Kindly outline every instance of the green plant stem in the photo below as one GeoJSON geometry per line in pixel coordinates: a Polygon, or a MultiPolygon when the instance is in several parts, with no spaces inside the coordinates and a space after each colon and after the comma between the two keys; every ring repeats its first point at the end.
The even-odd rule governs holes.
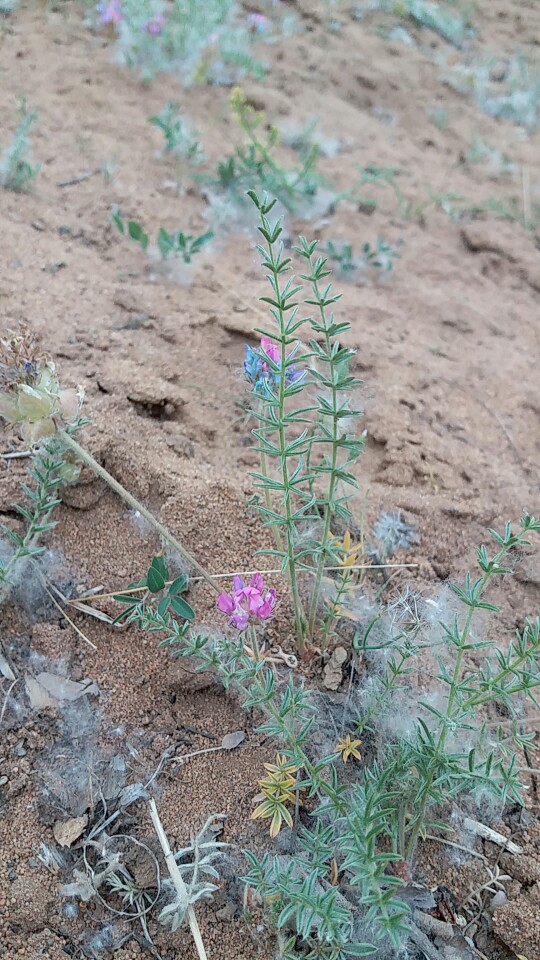
{"type": "MultiPolygon", "coordinates": [[[[528,649],[525,653],[518,657],[512,662],[511,667],[502,670],[493,678],[491,682],[493,689],[497,689],[505,678],[511,674],[514,675],[521,664],[530,658],[530,652],[528,649]]],[[[477,708],[489,702],[494,698],[491,692],[483,692],[472,696],[467,700],[463,707],[468,710],[471,708],[477,708]]],[[[532,686],[540,684],[540,678],[538,678],[538,683],[533,685],[529,685],[522,683],[512,687],[511,691],[513,695],[532,688],[532,686]]]]}
{"type": "MultiPolygon", "coordinates": [[[[260,454],[260,466],[262,475],[266,478],[268,478],[268,469],[266,453],[263,443],[259,446],[260,454]]],[[[281,537],[276,525],[272,525],[274,540],[277,550],[282,551],[283,547],[281,537]]],[[[272,507],[270,491],[266,486],[264,492],[266,509],[271,513],[272,507]]],[[[261,414],[266,413],[264,409],[264,402],[261,400],[261,414]]]]}
{"type": "MultiPolygon", "coordinates": [[[[238,118],[241,126],[244,130],[255,147],[259,152],[262,158],[274,175],[282,188],[290,197],[291,193],[291,188],[282,173],[280,169],[275,163],[265,145],[255,134],[254,130],[245,117],[243,112],[238,112],[238,118]]],[[[287,209],[291,209],[288,203],[284,203],[287,209]]]]}
{"type": "Polygon", "coordinates": [[[296,567],[296,558],[293,535],[295,530],[292,501],[294,490],[290,482],[288,466],[285,420],[287,354],[287,327],[284,304],[279,282],[279,261],[275,258],[272,240],[267,240],[268,245],[267,264],[271,272],[271,284],[276,298],[275,305],[275,317],[279,325],[280,367],[278,401],[278,414],[276,421],[279,443],[283,506],[285,514],[287,570],[291,589],[294,612],[296,634],[300,655],[304,649],[306,622],[299,591],[296,567]]]}
{"type": "Polygon", "coordinates": [[[131,508],[139,513],[150,523],[163,539],[179,553],[191,567],[195,569],[205,581],[214,591],[219,592],[219,588],[209,573],[150,512],[95,460],[93,456],[89,453],[65,430],[60,430],[59,435],[67,446],[88,466],[118,494],[131,508]]]}
{"type": "Polygon", "coordinates": [[[9,580],[10,575],[16,566],[18,562],[28,555],[27,551],[36,546],[39,539],[39,532],[35,532],[35,527],[42,522],[47,522],[48,518],[51,515],[53,507],[44,515],[43,520],[38,520],[37,516],[38,512],[37,509],[33,519],[21,544],[17,547],[8,561],[2,569],[2,582],[0,586],[0,604],[8,597],[13,585],[9,580]]]}
{"type": "Polygon", "coordinates": [[[410,654],[400,651],[401,658],[400,662],[392,673],[391,680],[385,685],[383,690],[376,698],[361,719],[356,724],[356,731],[359,735],[365,730],[373,716],[379,716],[381,707],[390,694],[392,693],[398,680],[403,674],[402,669],[403,665],[410,658],[410,654]]]}
{"type": "MultiPolygon", "coordinates": [[[[29,521],[28,529],[21,543],[17,545],[11,557],[1,569],[0,592],[0,604],[4,602],[10,594],[13,586],[9,579],[11,573],[19,562],[26,557],[30,557],[40,551],[36,550],[41,533],[55,525],[49,523],[49,519],[55,506],[59,503],[58,499],[50,496],[50,488],[58,484],[53,479],[53,475],[60,465],[58,462],[49,461],[49,465],[44,467],[44,473],[43,480],[37,482],[37,497],[33,513],[29,521]]],[[[37,462],[41,464],[40,456],[37,462]]]]}
{"type": "MultiPolygon", "coordinates": [[[[313,637],[320,589],[325,563],[328,540],[331,532],[332,507],[337,480],[336,470],[338,463],[339,437],[338,430],[338,393],[335,383],[335,372],[332,360],[332,341],[328,331],[325,309],[319,288],[318,281],[313,280],[313,289],[319,305],[320,316],[325,328],[325,345],[332,377],[332,437],[331,441],[332,449],[329,486],[325,511],[324,523],[310,607],[307,632],[308,638],[312,641],[313,637]]],[[[310,258],[310,267],[313,271],[312,263],[310,258]]]]}
{"type": "Polygon", "coordinates": [[[260,660],[260,654],[256,628],[254,625],[250,625],[247,630],[247,635],[249,639],[251,647],[254,657],[254,661],[257,662],[260,660]]]}
{"type": "MultiPolygon", "coordinates": [[[[300,597],[296,572],[296,560],[293,537],[294,523],[291,496],[293,491],[290,485],[286,453],[286,441],[284,421],[285,413],[285,398],[287,347],[283,309],[279,307],[281,343],[281,374],[279,380],[279,421],[278,430],[282,480],[284,492],[284,505],[286,521],[286,530],[288,570],[293,602],[296,632],[300,654],[303,654],[305,635],[305,617],[300,597]]],[[[276,287],[278,287],[277,272],[275,278],[276,287]]]]}
{"type": "MultiPolygon", "coordinates": [[[[436,772],[434,763],[432,769],[426,781],[419,800],[415,804],[415,814],[413,824],[405,850],[405,859],[409,861],[413,855],[422,827],[428,802],[436,772]]],[[[462,665],[473,617],[477,606],[470,606],[463,630],[460,636],[460,643],[453,672],[445,714],[447,720],[451,719],[453,705],[461,675],[462,665]]],[[[445,724],[440,731],[435,752],[435,758],[438,762],[446,741],[449,725],[445,724]]],[[[480,599],[490,578],[492,570],[484,572],[476,600],[480,599]]],[[[503,550],[497,556],[497,563],[507,551],[503,550]]]]}
{"type": "Polygon", "coordinates": [[[339,606],[342,598],[347,592],[351,576],[350,571],[345,566],[340,572],[340,580],[337,592],[335,598],[328,603],[330,607],[326,621],[323,626],[321,646],[323,650],[326,648],[332,627],[339,617],[339,606]]]}

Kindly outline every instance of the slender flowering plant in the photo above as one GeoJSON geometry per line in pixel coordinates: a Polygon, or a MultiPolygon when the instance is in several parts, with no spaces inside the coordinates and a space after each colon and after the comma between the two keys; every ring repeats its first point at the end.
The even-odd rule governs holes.
{"type": "Polygon", "coordinates": [[[55,525],[50,519],[53,508],[59,503],[57,494],[60,484],[77,481],[82,462],[101,478],[134,510],[141,514],[172,547],[216,590],[215,580],[160,522],[114,478],[79,444],[72,434],[86,422],[80,415],[84,394],[82,388],[62,388],[52,359],[40,347],[34,335],[22,324],[18,331],[11,331],[0,339],[0,418],[32,447],[32,461],[29,473],[34,485],[32,490],[23,484],[23,489],[31,501],[30,507],[17,507],[26,524],[26,532],[21,536],[4,527],[4,533],[15,546],[5,565],[0,562],[0,602],[5,599],[14,582],[13,575],[20,572],[21,562],[39,552],[38,539],[55,525]]]}
{"type": "Polygon", "coordinates": [[[330,754],[324,756],[316,738],[317,710],[300,678],[279,676],[274,666],[234,639],[206,635],[179,622],[152,601],[142,599],[128,617],[164,640],[179,655],[197,659],[199,668],[216,670],[226,686],[240,691],[245,707],[258,709],[265,719],[259,730],[279,743],[275,764],[268,764],[252,818],[270,821],[271,836],[276,836],[284,824],[294,828],[301,793],[310,799],[297,838],[297,852],[279,854],[246,852],[250,868],[245,880],[263,900],[283,937],[288,936],[286,956],[320,957],[329,960],[402,955],[415,921],[410,897],[401,897],[406,877],[413,871],[417,848],[426,834],[447,829],[447,816],[458,796],[490,797],[502,807],[507,801],[523,802],[516,745],[525,746],[530,738],[522,729],[524,701],[537,705],[540,682],[540,619],[527,620],[507,645],[479,637],[475,616],[499,610],[487,595],[490,582],[510,575],[509,554],[529,549],[529,534],[540,531],[540,521],[525,513],[516,531],[508,524],[502,532],[490,531],[496,546],[493,553],[484,545],[477,550],[478,576],[467,575],[462,585],[455,584],[456,608],[431,627],[408,622],[374,638],[368,627],[360,649],[367,665],[379,663],[380,675],[372,675],[359,705],[330,754]],[[419,698],[417,678],[429,658],[434,668],[429,678],[436,697],[419,698]],[[486,725],[482,707],[503,708],[508,718],[497,731],[486,725]],[[407,726],[396,724],[396,701],[400,712],[406,708],[407,726]],[[372,739],[365,758],[360,750],[366,731],[372,739]]]}
{"type": "MultiPolygon", "coordinates": [[[[513,638],[502,644],[481,629],[484,617],[499,610],[490,591],[494,582],[512,575],[511,554],[520,560],[530,547],[530,534],[540,533],[540,520],[525,512],[518,526],[489,531],[495,546],[479,546],[476,573],[453,585],[454,602],[431,600],[418,614],[383,619],[384,607],[352,641],[367,669],[360,696],[346,699],[338,741],[327,755],[328,738],[316,736],[322,708],[308,694],[302,677],[288,675],[244,639],[275,607],[275,594],[266,590],[260,573],[247,583],[239,577],[217,603],[241,636],[207,635],[172,615],[173,600],[147,596],[130,606],[127,619],[156,635],[179,655],[195,659],[198,669],[215,669],[226,687],[240,692],[244,707],[264,715],[259,731],[278,741],[276,762],[267,765],[253,818],[269,821],[272,837],[285,825],[292,827],[292,842],[277,854],[247,852],[250,871],[244,879],[263,901],[281,934],[280,955],[332,960],[403,955],[415,930],[415,908],[404,882],[413,872],[418,848],[426,834],[441,834],[458,797],[523,803],[522,773],[516,752],[531,739],[522,729],[525,703],[540,704],[540,618],[524,620],[513,638]],[[484,708],[506,718],[497,730],[485,722],[484,708]],[[300,796],[307,798],[304,814],[299,819],[300,796]],[[429,689],[419,686],[418,677],[429,679],[429,689]]],[[[254,477],[258,486],[270,495],[270,504],[258,504],[265,522],[279,529],[284,547],[275,550],[289,576],[296,617],[301,619],[306,599],[303,580],[316,584],[328,558],[336,557],[343,573],[324,616],[328,619],[341,602],[359,547],[335,522],[347,520],[352,467],[360,446],[349,430],[352,415],[350,392],[356,383],[347,371],[352,355],[336,341],[347,326],[336,321],[329,307],[336,300],[325,281],[325,261],[315,256],[315,245],[301,239],[297,252],[307,265],[301,278],[308,284],[315,317],[298,317],[299,286],[283,277],[290,265],[280,241],[280,225],[267,220],[272,205],[252,195],[261,214],[262,256],[271,289],[268,301],[274,322],[259,333],[278,345],[277,360],[262,346],[261,359],[276,376],[254,406],[257,443],[268,456],[269,470],[254,477]],[[311,333],[307,352],[290,356],[303,327],[311,333]],[[308,545],[298,539],[299,525],[307,518],[316,532],[308,545]],[[294,359],[309,375],[288,383],[286,372],[294,359]]],[[[396,516],[378,531],[387,551],[412,534],[396,516]]],[[[147,584],[165,585],[154,573],[147,584]]]]}
{"type": "Polygon", "coordinates": [[[273,322],[268,329],[258,331],[262,336],[259,350],[246,349],[245,373],[256,401],[252,411],[258,426],[253,432],[261,460],[261,471],[252,474],[258,494],[253,501],[267,526],[274,530],[276,547],[268,552],[278,558],[290,581],[297,639],[301,652],[306,641],[314,643],[319,629],[324,565],[338,561],[332,529],[337,518],[348,524],[351,516],[347,505],[357,481],[351,471],[362,449],[363,439],[354,433],[354,423],[360,412],[352,405],[351,392],[361,383],[348,373],[355,351],[341,346],[338,337],[350,328],[347,322],[337,322],[331,309],[339,298],[325,282],[329,274],[325,259],[316,255],[317,244],[301,237],[295,250],[307,271],[299,276],[308,289],[305,305],[316,310],[312,316],[300,317],[298,299],[305,287],[287,274],[291,271],[291,258],[285,257],[281,221],[272,222],[267,218],[275,202],[248,192],[260,214],[259,232],[265,243],[258,246],[271,290],[269,295],[260,299],[269,305],[273,322]],[[299,535],[307,520],[316,533],[308,539],[299,535]],[[300,580],[305,571],[308,588],[306,592],[300,580]],[[301,351],[301,333],[309,348],[301,351]]]}

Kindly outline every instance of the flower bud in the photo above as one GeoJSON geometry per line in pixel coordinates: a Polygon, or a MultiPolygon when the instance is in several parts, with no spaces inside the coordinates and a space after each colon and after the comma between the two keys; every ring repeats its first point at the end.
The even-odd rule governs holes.
{"type": "Polygon", "coordinates": [[[18,394],[18,406],[19,414],[18,419],[30,422],[38,421],[53,414],[54,410],[54,402],[52,397],[42,388],[34,388],[26,384],[20,384],[18,394]]]}
{"type": "Polygon", "coordinates": [[[72,423],[77,420],[82,400],[77,389],[73,388],[67,388],[59,391],[57,399],[58,403],[58,410],[63,419],[68,423],[72,423]]]}
{"type": "Polygon", "coordinates": [[[32,423],[26,422],[22,425],[21,432],[21,437],[30,444],[38,443],[41,440],[53,435],[55,432],[55,425],[53,419],[43,419],[32,423]]]}
{"type": "Polygon", "coordinates": [[[0,417],[7,421],[8,423],[12,424],[17,422],[19,418],[19,413],[16,399],[14,399],[6,394],[0,393],[0,417]]]}
{"type": "Polygon", "coordinates": [[[81,464],[70,462],[64,462],[57,473],[64,483],[69,484],[75,483],[79,478],[81,471],[81,464]]]}

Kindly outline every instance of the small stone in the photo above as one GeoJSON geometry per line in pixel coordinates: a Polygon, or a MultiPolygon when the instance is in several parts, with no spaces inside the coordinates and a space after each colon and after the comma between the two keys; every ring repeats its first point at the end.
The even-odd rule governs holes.
{"type": "Polygon", "coordinates": [[[346,661],[348,656],[346,649],[341,646],[337,646],[333,652],[323,671],[323,685],[330,690],[338,690],[343,678],[343,672],[342,668],[346,661]]]}
{"type": "Polygon", "coordinates": [[[43,269],[46,273],[47,272],[51,274],[55,274],[66,267],[67,265],[65,262],[61,261],[47,264],[43,269]]]}
{"type": "Polygon", "coordinates": [[[502,60],[493,64],[490,69],[489,74],[490,79],[492,82],[499,83],[503,82],[507,76],[508,72],[508,64],[502,60]]]}
{"type": "Polygon", "coordinates": [[[507,901],[506,893],[504,891],[500,890],[493,896],[490,902],[490,909],[494,910],[501,906],[503,906],[507,901]]]}
{"type": "Polygon", "coordinates": [[[235,917],[237,908],[235,903],[229,900],[224,907],[216,912],[215,917],[220,921],[231,921],[235,917]]]}
{"type": "Polygon", "coordinates": [[[80,837],[88,823],[88,815],[78,817],[69,819],[67,821],[54,823],[53,834],[56,840],[61,847],[71,847],[74,842],[80,837]]]}

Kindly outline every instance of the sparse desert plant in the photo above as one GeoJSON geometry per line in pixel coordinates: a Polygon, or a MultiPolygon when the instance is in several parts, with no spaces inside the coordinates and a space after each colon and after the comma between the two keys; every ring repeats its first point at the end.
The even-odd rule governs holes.
{"type": "Polygon", "coordinates": [[[0,417],[18,428],[26,441],[37,446],[28,472],[31,486],[23,484],[22,488],[29,501],[28,506],[16,506],[25,526],[23,535],[3,526],[1,527],[9,543],[0,563],[0,603],[6,599],[14,583],[18,580],[27,561],[41,553],[43,549],[39,542],[43,534],[55,527],[52,514],[59,501],[57,494],[60,486],[77,478],[79,470],[71,455],[56,438],[59,425],[71,432],[80,425],[81,391],[61,389],[53,362],[40,350],[35,338],[23,326],[18,334],[11,333],[0,339],[0,417]]]}
{"type": "Polygon", "coordinates": [[[325,252],[329,259],[335,263],[342,274],[354,273],[358,268],[358,264],[354,259],[354,254],[352,245],[346,242],[332,241],[328,241],[325,248],[325,252]]]}
{"type": "Polygon", "coordinates": [[[465,95],[471,97],[478,108],[493,117],[510,119],[517,124],[531,130],[537,128],[540,121],[540,68],[535,64],[530,64],[520,52],[512,56],[505,57],[479,56],[464,62],[448,66],[442,61],[443,76],[448,85],[465,95]]]}
{"type": "Polygon", "coordinates": [[[15,509],[25,523],[25,534],[20,534],[1,524],[0,529],[7,539],[7,549],[3,550],[0,560],[0,604],[6,600],[12,588],[21,579],[26,562],[42,553],[44,548],[40,543],[42,535],[54,528],[57,522],[52,519],[53,510],[61,502],[57,495],[59,488],[67,482],[66,473],[71,474],[72,469],[77,470],[76,465],[67,461],[65,452],[59,444],[50,440],[41,446],[28,471],[29,480],[32,485],[22,484],[22,489],[30,501],[29,505],[16,505],[15,509]]]}
{"type": "Polygon", "coordinates": [[[368,552],[378,563],[382,563],[389,558],[394,556],[400,550],[406,550],[418,542],[417,530],[414,525],[406,522],[403,518],[400,511],[394,512],[384,512],[380,514],[375,524],[370,541],[368,552]]]}
{"type": "Polygon", "coordinates": [[[169,571],[162,556],[156,556],[152,560],[145,577],[138,581],[128,585],[125,593],[113,596],[115,601],[126,605],[124,611],[115,618],[115,623],[127,620],[136,608],[139,599],[136,594],[142,590],[157,599],[159,597],[157,608],[160,614],[164,614],[171,609],[183,620],[190,622],[194,620],[195,616],[194,610],[182,595],[188,589],[188,577],[183,575],[169,580],[169,571]]]}
{"type": "Polygon", "coordinates": [[[180,889],[173,876],[164,885],[164,891],[170,902],[162,908],[158,920],[175,932],[183,923],[190,909],[198,902],[204,899],[211,899],[217,888],[213,880],[219,880],[219,874],[215,866],[216,860],[223,856],[223,851],[229,845],[216,839],[221,831],[220,821],[225,819],[225,815],[213,815],[206,820],[201,829],[187,846],[178,850],[173,854],[178,874],[183,879],[183,885],[180,889]]]}
{"type": "MultiPolygon", "coordinates": [[[[179,230],[170,232],[160,226],[156,239],[156,246],[163,261],[173,257],[181,257],[184,263],[189,264],[192,260],[214,236],[213,231],[208,231],[196,237],[192,235],[186,234],[179,230]]],[[[124,221],[116,206],[111,211],[111,217],[119,232],[124,236],[128,237],[139,245],[144,252],[149,248],[149,236],[139,222],[134,220],[124,221]]]]}
{"type": "Polygon", "coordinates": [[[325,157],[334,157],[342,151],[348,144],[348,140],[337,137],[325,136],[318,126],[317,118],[311,118],[303,124],[298,123],[293,119],[280,124],[280,135],[283,145],[290,147],[297,151],[301,159],[305,161],[312,151],[317,148],[319,155],[325,157]]]}
{"type": "Polygon", "coordinates": [[[492,214],[495,220],[506,220],[520,224],[529,234],[533,234],[537,225],[540,221],[540,205],[533,200],[527,208],[524,204],[523,198],[511,197],[506,200],[495,197],[491,197],[484,201],[474,201],[468,198],[454,194],[435,194],[430,192],[427,198],[417,203],[408,202],[404,210],[404,216],[408,220],[423,216],[428,210],[432,209],[441,211],[452,220],[459,222],[469,220],[480,216],[492,214]]]}
{"type": "Polygon", "coordinates": [[[312,202],[322,181],[316,171],[318,148],[313,144],[303,155],[300,167],[288,168],[283,166],[278,157],[280,134],[276,127],[266,123],[265,115],[251,106],[240,88],[236,87],[231,96],[232,113],[247,138],[247,144],[236,147],[235,152],[218,163],[215,177],[195,175],[198,180],[231,195],[239,203],[245,203],[246,191],[251,189],[267,191],[278,198],[288,210],[293,210],[302,202],[312,202]]]}
{"type": "Polygon", "coordinates": [[[193,257],[197,255],[207,243],[209,243],[214,237],[213,231],[207,231],[197,237],[177,231],[170,233],[163,228],[160,228],[157,236],[157,246],[160,252],[162,259],[166,260],[170,257],[180,256],[185,263],[190,263],[193,257]]]}
{"type": "MultiPolygon", "coordinates": [[[[0,567],[0,601],[5,599],[26,563],[40,552],[39,538],[54,526],[51,514],[59,501],[57,495],[61,484],[77,481],[82,462],[113,489],[132,509],[141,514],[163,539],[217,591],[214,581],[205,569],[154,516],[97,462],[95,458],[78,443],[73,434],[86,422],[81,416],[83,393],[80,388],[61,388],[54,362],[40,348],[35,337],[23,326],[16,332],[10,332],[0,340],[0,417],[11,428],[19,433],[31,447],[30,477],[33,486],[22,485],[30,506],[17,507],[26,528],[23,533],[16,533],[7,528],[3,528],[9,542],[7,550],[2,547],[0,567]]],[[[180,586],[174,595],[169,594],[171,601],[181,591],[180,586]]]]}
{"type": "Polygon", "coordinates": [[[431,108],[428,113],[429,117],[437,128],[438,130],[443,131],[448,127],[449,111],[445,108],[440,106],[431,108]]]}
{"type": "Polygon", "coordinates": [[[22,191],[27,187],[30,181],[36,177],[40,169],[39,164],[33,165],[30,160],[29,134],[37,122],[39,115],[35,112],[29,112],[24,97],[20,103],[20,120],[10,146],[6,147],[0,155],[0,184],[5,187],[17,191],[22,191]]]}
{"type": "Polygon", "coordinates": [[[199,166],[205,158],[203,149],[199,140],[199,131],[191,130],[187,122],[182,118],[179,106],[173,103],[167,103],[160,113],[150,117],[148,122],[162,131],[165,141],[165,153],[174,153],[191,166],[199,166]]]}
{"type": "Polygon", "coordinates": [[[258,247],[271,289],[270,295],[260,299],[270,305],[273,324],[262,332],[261,350],[247,352],[245,371],[254,398],[253,415],[258,423],[254,435],[262,455],[260,472],[252,474],[256,490],[264,493],[264,501],[257,496],[252,502],[267,526],[276,532],[276,547],[269,553],[278,559],[288,575],[292,593],[297,640],[300,649],[315,636],[321,582],[325,566],[335,558],[333,528],[337,520],[348,524],[350,517],[348,502],[357,482],[351,471],[361,452],[364,438],[353,433],[358,413],[351,401],[351,393],[360,383],[348,370],[355,352],[340,345],[339,336],[349,328],[349,323],[336,321],[331,307],[340,299],[325,282],[328,276],[327,261],[316,253],[317,244],[300,237],[295,251],[306,272],[299,277],[307,286],[306,305],[317,308],[314,316],[298,318],[297,295],[303,290],[294,277],[284,278],[291,270],[291,258],[284,256],[281,221],[271,223],[267,217],[275,203],[249,193],[261,216],[259,230],[265,244],[258,247]],[[306,613],[299,583],[302,571],[308,571],[313,579],[306,613]],[[309,339],[309,351],[304,353],[299,339],[305,330],[309,339]],[[313,525],[314,535],[298,536],[307,521],[313,525]]]}
{"type": "Polygon", "coordinates": [[[256,818],[270,818],[272,835],[288,822],[297,831],[299,794],[312,799],[302,817],[298,852],[247,854],[250,870],[245,880],[266,905],[292,956],[299,950],[334,960],[375,955],[397,956],[416,923],[400,892],[411,871],[419,842],[427,833],[446,831],[448,815],[460,796],[489,797],[502,807],[506,800],[522,797],[516,749],[527,740],[518,727],[522,697],[536,704],[540,678],[540,620],[529,620],[504,651],[476,622],[479,612],[497,613],[498,607],[484,596],[491,579],[509,575],[507,555],[527,549],[531,532],[540,531],[540,521],[525,513],[516,534],[508,524],[502,534],[490,530],[497,548],[491,557],[484,545],[477,552],[480,575],[454,587],[455,604],[444,597],[392,605],[386,618],[383,609],[366,628],[359,628],[357,645],[367,666],[381,665],[362,692],[355,719],[341,735],[332,750],[322,756],[313,746],[313,733],[318,721],[316,706],[301,682],[280,680],[265,654],[232,639],[200,633],[159,612],[153,598],[142,599],[129,617],[153,633],[161,633],[177,655],[198,658],[202,669],[215,668],[225,684],[242,692],[245,708],[260,710],[265,720],[259,730],[279,741],[279,755],[262,780],[263,794],[256,818]],[[491,704],[502,705],[515,726],[497,728],[484,722],[484,708],[491,704]],[[420,700],[414,678],[419,669],[430,683],[420,700]],[[378,745],[365,760],[359,748],[363,738],[378,745]],[[355,779],[343,778],[344,760],[354,763],[355,779]]]}
{"type": "Polygon", "coordinates": [[[376,165],[368,165],[364,167],[356,166],[358,177],[352,186],[338,195],[338,200],[346,199],[356,203],[366,209],[377,209],[378,203],[374,198],[364,193],[364,187],[368,185],[383,189],[390,188],[394,194],[399,212],[403,212],[404,201],[396,179],[398,171],[394,168],[380,167],[376,165]]]}
{"type": "Polygon", "coordinates": [[[114,32],[116,57],[120,62],[138,71],[147,82],[160,72],[168,72],[177,76],[186,87],[196,83],[231,83],[247,74],[262,77],[265,72],[265,65],[251,54],[251,46],[256,36],[268,42],[274,42],[291,29],[291,15],[280,16],[280,11],[269,1],[267,15],[261,14],[258,22],[246,15],[237,0],[211,0],[203,4],[195,0],[174,0],[168,5],[159,0],[103,0],[94,7],[93,24],[106,26],[114,32]]]}
{"type": "MultiPolygon", "coordinates": [[[[366,677],[350,685],[335,741],[325,738],[316,699],[264,648],[264,622],[273,615],[279,598],[256,573],[249,583],[236,576],[231,593],[219,594],[218,607],[234,630],[234,636],[199,630],[177,616],[149,591],[129,608],[126,618],[161,638],[172,651],[217,672],[225,685],[241,693],[245,708],[262,713],[260,732],[276,739],[278,754],[261,778],[254,818],[269,821],[273,837],[287,825],[299,840],[275,855],[248,852],[249,870],[245,881],[261,898],[281,934],[282,956],[306,955],[334,960],[372,956],[398,956],[414,928],[415,918],[401,892],[413,870],[418,846],[426,835],[445,831],[450,811],[459,814],[458,797],[487,798],[499,806],[522,795],[516,750],[528,739],[517,726],[524,699],[536,704],[540,678],[540,620],[529,620],[504,647],[486,628],[482,618],[499,611],[486,592],[492,581],[510,575],[509,556],[528,550],[530,533],[540,532],[540,521],[525,512],[517,530],[489,531],[496,545],[492,555],[484,545],[477,552],[479,574],[428,599],[408,590],[387,605],[364,598],[364,614],[350,598],[348,584],[361,548],[348,534],[341,540],[331,534],[333,521],[350,519],[346,489],[360,446],[339,424],[351,416],[349,394],[357,382],[347,373],[352,355],[333,341],[347,328],[326,311],[337,299],[326,284],[325,260],[315,257],[315,245],[301,239],[296,251],[307,267],[301,278],[309,285],[318,319],[301,320],[297,314],[298,284],[283,277],[291,267],[280,242],[280,223],[269,223],[272,204],[251,194],[260,216],[261,252],[272,291],[268,300],[275,320],[257,350],[247,350],[247,374],[258,402],[256,435],[261,450],[280,467],[275,480],[268,469],[254,476],[261,489],[270,493],[272,506],[257,505],[266,522],[278,529],[281,548],[272,551],[289,575],[298,640],[313,637],[307,624],[318,609],[319,592],[329,558],[341,566],[335,586],[341,597],[325,606],[332,625],[344,604],[354,625],[353,649],[368,669],[366,677]],[[304,614],[297,575],[304,569],[315,582],[307,618],[304,614]],[[497,705],[515,725],[487,725],[485,707],[497,705]],[[298,522],[307,520],[314,530],[307,540],[294,539],[298,522]],[[304,322],[311,334],[307,351],[298,344],[304,322]],[[310,437],[326,450],[318,460],[310,448],[310,437]],[[311,433],[314,419],[320,433],[311,433]]],[[[380,516],[370,542],[371,555],[381,561],[415,542],[416,530],[397,513],[380,516]]]]}
{"type": "Polygon", "coordinates": [[[489,175],[495,178],[506,175],[512,175],[518,172],[518,166],[510,160],[508,156],[497,148],[484,141],[479,135],[475,134],[472,139],[471,143],[465,154],[465,162],[469,165],[476,165],[481,164],[487,167],[489,175]]]}
{"type": "Polygon", "coordinates": [[[371,269],[381,276],[392,272],[395,259],[399,259],[401,255],[399,251],[402,241],[392,245],[378,237],[373,247],[369,242],[363,243],[360,255],[356,258],[351,244],[346,242],[328,241],[324,251],[330,260],[334,261],[341,273],[345,275],[350,274],[359,274],[371,269]]]}
{"type": "Polygon", "coordinates": [[[447,4],[443,2],[432,2],[432,0],[370,0],[370,8],[391,13],[397,17],[410,19],[419,26],[431,30],[456,47],[460,48],[471,31],[468,17],[464,13],[456,14],[446,9],[447,4]]]}
{"type": "MultiPolygon", "coordinates": [[[[119,826],[111,833],[106,829],[112,818],[92,828],[82,841],[84,871],[76,867],[73,871],[73,882],[62,885],[61,894],[66,898],[82,900],[84,904],[95,899],[114,916],[120,918],[126,923],[139,921],[147,942],[152,943],[148,927],[148,918],[162,906],[157,916],[157,921],[169,927],[173,933],[188,919],[200,960],[208,960],[194,909],[195,904],[204,899],[211,899],[218,886],[212,881],[220,879],[215,864],[229,844],[217,840],[225,815],[211,815],[187,846],[173,853],[159,817],[155,801],[151,799],[149,803],[149,813],[165,858],[169,879],[163,879],[158,860],[151,847],[129,834],[117,832],[119,826]],[[134,850],[139,858],[147,861],[151,879],[142,884],[130,868],[134,850]]],[[[52,853],[42,844],[43,849],[38,858],[50,870],[52,853]]],[[[52,869],[59,867],[52,861],[52,869]]],[[[148,796],[143,788],[142,795],[148,796]]]]}

